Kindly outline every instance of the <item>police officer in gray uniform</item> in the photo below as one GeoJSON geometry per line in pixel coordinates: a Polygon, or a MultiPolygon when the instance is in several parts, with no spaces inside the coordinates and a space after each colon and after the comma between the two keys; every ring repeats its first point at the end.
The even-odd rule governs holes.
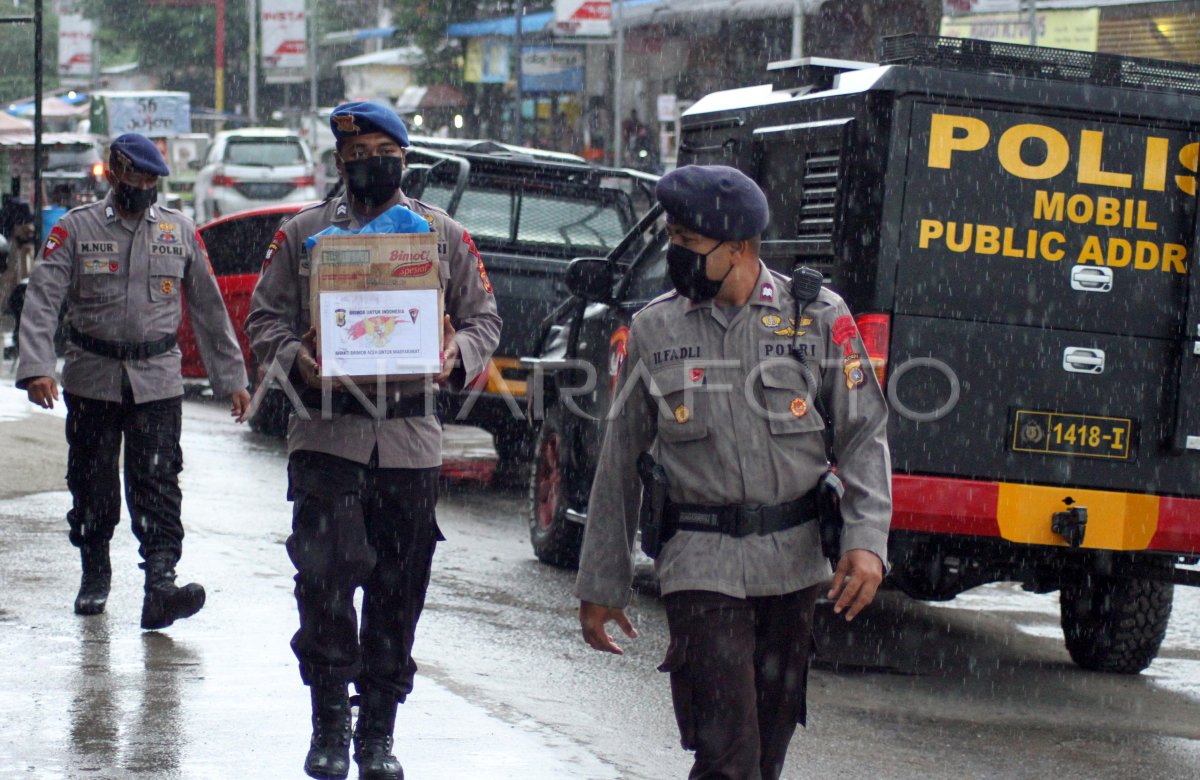
{"type": "Polygon", "coordinates": [[[182,554],[181,493],[177,479],[183,463],[180,445],[183,387],[180,372],[181,354],[175,342],[185,300],[214,393],[231,398],[233,416],[241,423],[249,404],[245,365],[202,242],[190,219],[178,211],[155,205],[157,179],[169,171],[154,142],[138,134],[125,134],[112,141],[107,176],[111,190],[104,200],[68,211],[50,232],[30,277],[21,323],[22,339],[16,382],[34,404],[51,409],[58,398],[54,337],[63,303],[68,302],[65,324],[69,341],[62,378],[67,409],[66,435],[69,446],[67,482],[74,501],[68,516],[71,542],[81,550],[83,574],[74,611],[86,615],[103,612],[110,586],[109,542],[120,517],[119,453],[124,438],[126,499],[146,572],[141,628],[157,630],[196,613],[204,604],[204,589],[195,582],[179,589],[175,584],[175,567],[182,554]]]}
{"type": "Polygon", "coordinates": [[[311,266],[304,241],[330,225],[355,230],[397,204],[425,218],[436,235],[444,300],[444,368],[435,382],[457,388],[482,373],[499,340],[500,320],[485,269],[468,231],[440,210],[405,196],[399,188],[408,138],[406,127],[392,109],[369,102],[341,104],[330,117],[337,144],[337,165],[348,192],[300,212],[275,233],[245,325],[261,364],[290,378],[306,408],[293,412],[289,422],[289,499],[293,501],[293,531],[286,545],[294,566],[300,626],[291,643],[311,695],[313,732],[304,768],[312,778],[342,778],[348,774],[351,712],[346,683],[354,681],[359,693],[359,715],[353,731],[355,761],[364,780],[393,780],[404,775],[391,750],[397,706],[411,692],[416,668],[411,653],[417,623],[423,607],[436,542],[442,539],[434,513],[441,453],[441,425],[435,415],[431,385],[421,381],[390,383],[381,409],[374,383],[364,389],[370,409],[343,389],[323,389],[314,352],[309,299],[311,266]],[[359,625],[352,598],[359,587],[363,588],[363,615],[359,625]]]}
{"type": "Polygon", "coordinates": [[[848,308],[837,295],[825,289],[796,316],[789,281],[767,269],[758,256],[760,236],[769,221],[766,199],[752,179],[725,166],[685,166],[662,177],[656,192],[667,213],[668,271],[676,289],[650,303],[633,318],[627,353],[593,485],[576,589],[584,638],[595,649],[621,654],[605,625],[612,619],[631,637],[637,636],[625,613],[632,577],[631,551],[640,512],[639,454],[646,453],[662,468],[669,486],[663,519],[673,531],[655,560],[670,629],[670,645],[661,670],[670,672],[672,695],[683,747],[696,753],[690,778],[777,779],[796,723],[804,723],[808,662],[814,605],[832,572],[820,546],[814,489],[828,469],[821,408],[832,422],[837,471],[845,487],[840,559],[827,594],[848,620],[871,602],[883,576],[891,502],[885,402],[848,308]]]}

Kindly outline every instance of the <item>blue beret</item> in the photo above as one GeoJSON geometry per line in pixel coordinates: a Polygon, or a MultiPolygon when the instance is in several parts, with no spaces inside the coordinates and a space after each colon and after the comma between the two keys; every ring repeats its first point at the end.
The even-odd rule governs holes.
{"type": "Polygon", "coordinates": [[[330,117],[330,124],[337,144],[340,148],[341,141],[361,134],[379,132],[388,135],[402,147],[409,147],[408,132],[403,122],[393,109],[378,103],[362,101],[344,103],[335,108],[330,117]]]}
{"type": "Polygon", "coordinates": [[[669,220],[707,237],[724,240],[739,240],[752,238],[761,234],[769,222],[769,211],[766,197],[756,183],[742,172],[732,167],[688,165],[669,172],[660,179],[656,187],[656,197],[666,210],[669,220]]]}
{"type": "Polygon", "coordinates": [[[116,138],[110,145],[110,157],[115,154],[119,154],[125,157],[136,170],[158,176],[169,176],[169,170],[162,155],[156,145],[149,138],[137,133],[126,133],[116,138]]]}

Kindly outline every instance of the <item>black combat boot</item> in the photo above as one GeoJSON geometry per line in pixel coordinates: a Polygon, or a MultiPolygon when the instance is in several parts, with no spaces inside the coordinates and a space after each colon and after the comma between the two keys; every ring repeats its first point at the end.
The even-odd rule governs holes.
{"type": "Polygon", "coordinates": [[[87,541],[80,549],[82,565],[81,583],[74,605],[75,613],[81,615],[95,615],[104,612],[110,588],[111,578],[111,568],[109,556],[109,544],[107,540],[101,541],[87,541]]]}
{"type": "Polygon", "coordinates": [[[175,557],[169,554],[153,554],[142,565],[145,571],[145,594],[141,618],[141,628],[150,630],[168,627],[176,620],[189,617],[197,613],[205,604],[205,591],[201,585],[192,582],[181,588],[175,585],[175,557]]]}
{"type": "Polygon", "coordinates": [[[323,780],[340,780],[347,777],[349,769],[349,747],[351,736],[351,711],[345,683],[313,685],[310,689],[312,704],[312,736],[304,767],[306,773],[311,777],[323,780]]]}
{"type": "Polygon", "coordinates": [[[354,731],[354,760],[359,764],[359,780],[404,780],[403,768],[392,753],[393,732],[397,710],[397,702],[393,694],[367,689],[361,693],[359,715],[354,731]]]}

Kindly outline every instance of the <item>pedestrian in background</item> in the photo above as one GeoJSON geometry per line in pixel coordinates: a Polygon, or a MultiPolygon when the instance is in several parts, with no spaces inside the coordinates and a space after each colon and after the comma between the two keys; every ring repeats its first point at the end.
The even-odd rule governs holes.
{"type": "MultiPolygon", "coordinates": [[[[280,227],[269,247],[245,326],[261,365],[278,367],[301,389],[309,420],[293,413],[289,423],[289,500],[293,501],[293,528],[286,547],[296,570],[294,589],[301,623],[291,642],[312,700],[312,736],[304,767],[312,778],[344,778],[348,772],[352,713],[346,684],[353,680],[359,695],[359,714],[353,729],[354,755],[362,780],[395,780],[404,774],[392,750],[397,705],[411,692],[417,667],[411,654],[416,628],[424,603],[436,542],[442,539],[435,517],[442,431],[426,381],[389,382],[385,408],[370,411],[344,390],[329,389],[331,414],[325,416],[310,307],[311,266],[305,240],[329,226],[356,230],[398,204],[423,217],[437,235],[444,303],[444,362],[436,382],[458,389],[482,372],[498,343],[500,320],[483,264],[467,231],[442,211],[407,197],[400,189],[408,131],[392,109],[375,103],[357,102],[340,105],[329,117],[337,145],[336,165],[346,192],[300,212],[280,227]],[[354,606],[354,594],[363,588],[361,624],[354,606]]],[[[374,384],[366,395],[375,399],[374,384]]]]}
{"type": "Polygon", "coordinates": [[[676,289],[650,303],[633,318],[628,348],[593,485],[576,589],[584,638],[595,649],[621,654],[605,624],[614,620],[630,638],[637,635],[625,613],[633,574],[631,548],[639,521],[639,467],[661,475],[647,490],[667,490],[658,519],[665,541],[654,560],[669,624],[670,642],[661,670],[668,671],[682,746],[696,753],[690,778],[778,779],[795,726],[805,721],[807,676],[814,606],[822,590],[837,601],[834,610],[852,620],[872,599],[882,579],[891,505],[885,402],[849,311],[839,296],[824,288],[797,313],[789,280],[769,271],[759,258],[760,237],[769,220],[766,198],[753,180],[725,166],[686,166],[664,175],[655,191],[667,214],[668,270],[676,289]],[[845,485],[840,560],[833,576],[819,539],[817,489],[829,467],[823,429],[830,424],[838,474],[845,485]]]}
{"type": "Polygon", "coordinates": [[[31,274],[22,315],[17,387],[25,389],[31,402],[48,409],[59,399],[54,338],[63,302],[68,301],[66,325],[69,343],[61,376],[67,410],[68,484],[74,504],[68,516],[70,540],[81,552],[82,578],[74,609],[81,616],[103,613],[111,584],[110,541],[121,516],[121,488],[118,466],[123,440],[125,495],[145,574],[141,628],[162,629],[201,610],[206,596],[201,585],[193,583],[181,588],[174,584],[184,536],[178,475],[183,465],[180,443],[183,389],[176,336],[185,300],[214,393],[231,398],[231,415],[241,422],[249,405],[245,364],[202,242],[190,219],[180,212],[155,206],[157,178],[169,172],[153,142],[138,134],[124,134],[113,141],[106,176],[112,189],[104,200],[67,212],[49,233],[31,274]]]}
{"type": "Polygon", "coordinates": [[[72,193],[70,185],[61,183],[53,186],[50,191],[47,205],[42,208],[42,237],[47,237],[59,219],[68,212],[71,203],[72,193]]]}

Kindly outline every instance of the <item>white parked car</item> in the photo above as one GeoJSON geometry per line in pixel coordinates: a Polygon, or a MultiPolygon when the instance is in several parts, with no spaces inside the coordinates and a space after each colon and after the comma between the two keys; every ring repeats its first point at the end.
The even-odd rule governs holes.
{"type": "Polygon", "coordinates": [[[318,200],[314,163],[308,147],[295,131],[276,128],[244,128],[217,133],[197,174],[193,198],[196,224],[200,224],[221,216],[246,209],[283,203],[318,200]]]}

